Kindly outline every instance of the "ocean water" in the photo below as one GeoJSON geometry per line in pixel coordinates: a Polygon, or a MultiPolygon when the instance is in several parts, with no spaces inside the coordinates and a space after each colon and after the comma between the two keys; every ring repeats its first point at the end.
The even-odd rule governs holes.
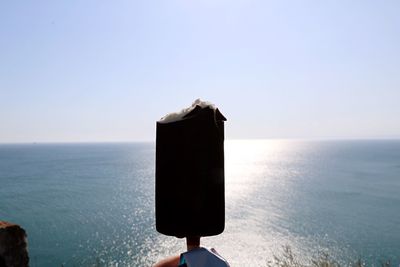
{"type": "MultiPolygon", "coordinates": [[[[391,260],[392,266],[400,265],[400,141],[335,141],[239,140],[225,142],[226,194],[226,223],[225,232],[219,236],[203,238],[202,245],[214,247],[234,266],[264,266],[283,251],[283,246],[289,246],[302,262],[326,252],[340,262],[346,264],[361,258],[370,266],[378,266],[382,261],[391,260]]],[[[0,219],[17,223],[27,230],[31,267],[83,266],[149,266],[163,257],[181,252],[185,249],[185,240],[161,235],[156,232],[154,222],[154,160],[155,148],[153,143],[105,143],[101,144],[8,144],[0,145],[0,219]]]]}

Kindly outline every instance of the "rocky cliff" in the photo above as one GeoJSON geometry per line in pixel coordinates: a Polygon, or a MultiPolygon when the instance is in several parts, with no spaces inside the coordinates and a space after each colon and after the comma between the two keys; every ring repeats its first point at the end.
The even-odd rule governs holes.
{"type": "Polygon", "coordinates": [[[25,267],[29,266],[29,258],[27,248],[27,236],[25,230],[18,225],[3,221],[0,221],[0,267],[25,267]]]}

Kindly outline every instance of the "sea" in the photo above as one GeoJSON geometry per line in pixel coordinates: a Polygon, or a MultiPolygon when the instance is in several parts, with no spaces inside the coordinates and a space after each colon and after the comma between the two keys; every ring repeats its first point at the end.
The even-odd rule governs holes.
{"type": "MultiPolygon", "coordinates": [[[[400,265],[400,140],[311,140],[226,140],[225,145],[225,184],[226,214],[225,231],[218,236],[201,238],[202,246],[215,248],[233,267],[256,266],[269,266],[289,253],[299,262],[312,265],[310,261],[326,257],[344,266],[349,266],[359,261],[366,266],[381,266],[387,262],[396,267],[400,265]]],[[[27,232],[31,267],[88,266],[151,266],[161,258],[185,252],[185,240],[159,234],[155,228],[154,198],[155,178],[155,143],[130,143],[0,144],[0,219],[21,225],[27,232]]]]}

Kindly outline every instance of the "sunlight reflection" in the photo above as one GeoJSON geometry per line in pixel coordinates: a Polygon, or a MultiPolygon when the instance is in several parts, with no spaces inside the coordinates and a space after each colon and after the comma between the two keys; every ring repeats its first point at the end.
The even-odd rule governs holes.
{"type": "MultiPolygon", "coordinates": [[[[226,187],[226,198],[235,198],[235,196],[242,196],[245,194],[249,194],[254,187],[254,183],[260,182],[256,181],[268,171],[268,166],[264,165],[266,160],[276,158],[279,153],[288,148],[288,143],[283,140],[229,140],[225,142],[225,155],[226,187]]],[[[263,183],[267,182],[264,178],[263,183]]]]}

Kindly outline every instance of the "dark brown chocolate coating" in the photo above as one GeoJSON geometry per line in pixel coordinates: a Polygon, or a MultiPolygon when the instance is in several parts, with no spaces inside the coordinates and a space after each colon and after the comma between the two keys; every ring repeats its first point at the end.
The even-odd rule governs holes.
{"type": "Polygon", "coordinates": [[[225,219],[224,186],[224,122],[225,118],[219,111],[207,107],[203,108],[198,106],[181,120],[167,123],[157,122],[156,148],[156,228],[158,232],[167,235],[180,237],[217,235],[223,232],[225,219]]]}

